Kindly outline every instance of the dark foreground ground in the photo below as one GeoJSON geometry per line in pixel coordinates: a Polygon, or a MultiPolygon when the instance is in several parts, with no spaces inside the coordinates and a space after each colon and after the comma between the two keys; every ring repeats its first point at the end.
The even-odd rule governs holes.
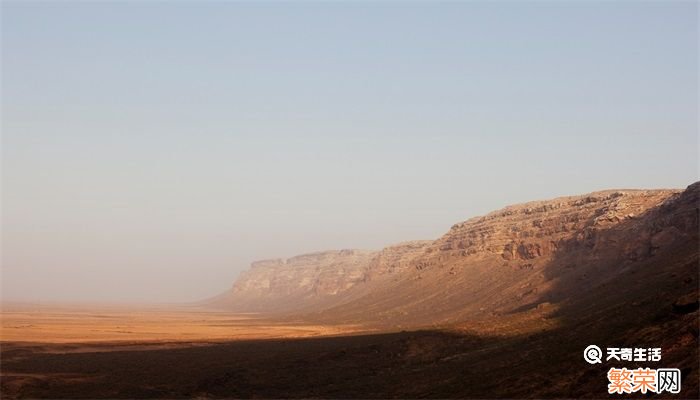
{"type": "MultiPolygon", "coordinates": [[[[586,345],[594,343],[604,347],[621,343],[596,342],[596,336],[584,333],[594,326],[583,325],[575,329],[561,329],[512,337],[480,337],[454,331],[422,331],[350,336],[275,340],[240,340],[217,344],[137,345],[94,344],[87,349],[78,344],[56,344],[2,343],[2,398],[183,398],[206,397],[248,398],[489,398],[577,397],[608,398],[606,371],[611,367],[635,367],[637,363],[605,363],[592,366],[584,362],[582,352],[586,345]]],[[[674,396],[664,395],[659,398],[698,398],[698,313],[695,309],[656,316],[655,326],[626,332],[618,339],[631,347],[653,343],[665,349],[660,363],[638,363],[642,366],[681,368],[683,373],[682,393],[674,396]],[[671,338],[666,333],[670,331],[677,332],[671,338]]]]}

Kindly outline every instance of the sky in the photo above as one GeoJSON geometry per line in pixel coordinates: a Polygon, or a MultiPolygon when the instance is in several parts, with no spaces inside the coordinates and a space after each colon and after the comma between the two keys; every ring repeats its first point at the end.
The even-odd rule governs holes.
{"type": "Polygon", "coordinates": [[[257,259],[284,258],[312,251],[349,248],[378,249],[404,240],[438,238],[453,224],[514,203],[613,188],[683,188],[698,179],[698,3],[693,1],[519,2],[193,2],[189,1],[59,2],[2,1],[2,300],[11,301],[187,302],[213,296],[229,288],[240,271],[257,259]]]}

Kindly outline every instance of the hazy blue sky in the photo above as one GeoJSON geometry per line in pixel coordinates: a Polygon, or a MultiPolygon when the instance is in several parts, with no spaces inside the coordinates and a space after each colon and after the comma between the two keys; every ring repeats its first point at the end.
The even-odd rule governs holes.
{"type": "Polygon", "coordinates": [[[698,179],[698,6],[696,2],[400,2],[277,3],[189,2],[2,2],[2,295],[4,299],[182,301],[202,298],[225,290],[250,261],[334,248],[378,248],[398,241],[439,237],[455,223],[512,203],[611,188],[684,187],[698,179]]]}

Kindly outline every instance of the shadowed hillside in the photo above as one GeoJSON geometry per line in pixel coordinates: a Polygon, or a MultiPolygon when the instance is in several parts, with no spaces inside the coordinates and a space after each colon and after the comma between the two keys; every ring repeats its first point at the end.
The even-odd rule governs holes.
{"type": "MultiPolygon", "coordinates": [[[[629,303],[641,303],[632,296],[645,296],[645,289],[660,287],[675,272],[676,264],[692,263],[698,252],[697,213],[698,183],[685,190],[615,190],[516,205],[454,225],[450,231],[435,241],[420,241],[388,247],[378,252],[364,252],[349,250],[313,254],[282,261],[256,263],[239,278],[230,292],[217,298],[213,304],[237,311],[301,315],[318,321],[368,324],[384,328],[429,327],[492,319],[504,320],[531,311],[554,315],[562,307],[569,308],[577,304],[589,305],[604,292],[606,296],[619,293],[630,297],[629,303]]],[[[668,297],[684,294],[681,289],[664,294],[668,297]]],[[[692,275],[681,278],[696,281],[692,275]]]]}

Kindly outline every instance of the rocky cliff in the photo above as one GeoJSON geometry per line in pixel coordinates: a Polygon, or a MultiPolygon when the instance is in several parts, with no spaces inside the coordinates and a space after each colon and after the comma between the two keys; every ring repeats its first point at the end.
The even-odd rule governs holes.
{"type": "Polygon", "coordinates": [[[222,303],[241,311],[280,311],[302,313],[322,321],[340,321],[352,323],[370,323],[400,327],[416,325],[455,323],[462,321],[485,319],[537,310],[558,309],[574,310],[577,303],[592,306],[600,296],[616,297],[615,285],[623,285],[618,290],[653,302],[645,288],[656,279],[659,287],[675,285],[680,278],[681,289],[667,291],[665,301],[674,301],[673,297],[696,287],[682,282],[695,279],[698,254],[698,196],[700,184],[696,183],[684,190],[614,190],[515,205],[456,224],[438,240],[408,242],[389,247],[377,252],[350,250],[323,252],[281,260],[259,262],[241,276],[222,303]]]}
{"type": "Polygon", "coordinates": [[[231,290],[215,298],[207,304],[243,312],[262,312],[273,313],[318,310],[347,301],[362,294],[368,283],[399,274],[412,267],[410,261],[427,247],[432,241],[410,241],[389,246],[379,251],[350,249],[326,251],[301,255],[286,259],[276,259],[256,261],[238,277],[231,290]]]}
{"type": "Polygon", "coordinates": [[[339,295],[365,280],[369,263],[376,252],[350,249],[345,250],[327,251],[301,255],[286,259],[277,259],[252,262],[250,269],[241,274],[230,291],[215,300],[216,304],[228,306],[237,311],[254,312],[280,312],[312,308],[317,304],[339,295]]]}
{"type": "Polygon", "coordinates": [[[433,242],[425,240],[423,241],[409,241],[386,247],[376,254],[371,260],[368,266],[365,280],[375,280],[388,275],[401,273],[412,267],[411,263],[414,258],[423,253],[428,246],[433,242]]]}

